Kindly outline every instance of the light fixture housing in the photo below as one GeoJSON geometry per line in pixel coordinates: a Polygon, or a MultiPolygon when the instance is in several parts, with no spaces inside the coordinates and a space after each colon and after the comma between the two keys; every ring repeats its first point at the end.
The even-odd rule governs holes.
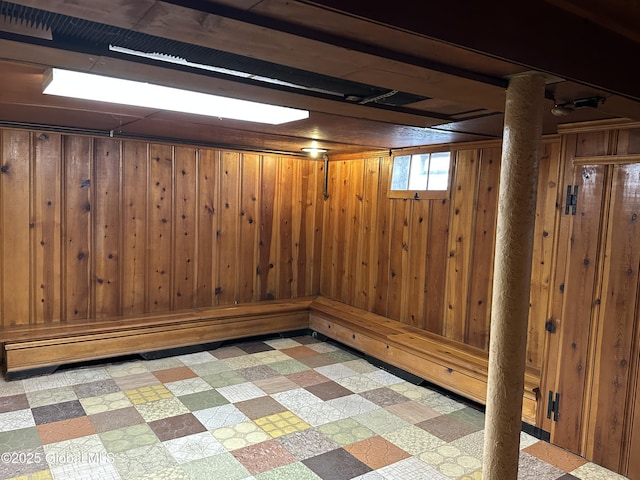
{"type": "Polygon", "coordinates": [[[43,84],[43,93],[73,98],[113,103],[229,119],[263,123],[276,125],[309,118],[309,111],[231,98],[148,83],[54,68],[50,68],[45,73],[43,84]]]}
{"type": "Polygon", "coordinates": [[[305,147],[300,150],[302,151],[309,154],[310,156],[315,158],[322,154],[326,153],[328,150],[323,148],[313,147],[305,147]]]}

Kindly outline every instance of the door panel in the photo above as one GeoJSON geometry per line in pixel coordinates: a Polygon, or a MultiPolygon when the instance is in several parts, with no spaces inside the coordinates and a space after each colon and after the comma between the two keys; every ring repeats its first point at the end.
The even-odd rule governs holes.
{"type": "Polygon", "coordinates": [[[608,220],[602,269],[602,285],[595,303],[599,306],[594,351],[593,380],[590,398],[586,453],[594,462],[616,471],[620,471],[623,456],[622,446],[627,406],[627,399],[637,302],[638,270],[640,263],[640,189],[640,165],[620,165],[609,167],[613,169],[608,220]]]}
{"type": "Polygon", "coordinates": [[[578,453],[583,453],[581,441],[586,383],[586,376],[594,290],[596,285],[598,246],[601,230],[602,205],[606,166],[575,167],[571,185],[578,185],[577,207],[575,216],[570,213],[562,217],[561,222],[569,222],[570,236],[565,254],[567,259],[564,284],[559,286],[564,296],[561,314],[557,315],[560,340],[558,370],[556,378],[556,390],[560,395],[560,404],[558,420],[551,425],[551,442],[578,453]]]}

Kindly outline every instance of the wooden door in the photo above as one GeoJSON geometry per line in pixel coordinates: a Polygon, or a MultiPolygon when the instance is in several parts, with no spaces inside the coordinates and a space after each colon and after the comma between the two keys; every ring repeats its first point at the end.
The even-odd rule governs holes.
{"type": "Polygon", "coordinates": [[[574,169],[567,188],[572,193],[577,192],[575,213],[571,204],[568,213],[564,212],[561,221],[567,234],[566,245],[559,249],[558,256],[565,256],[565,271],[561,282],[556,287],[562,296],[561,311],[554,313],[559,344],[555,388],[548,392],[542,392],[546,399],[559,400],[558,413],[551,412],[549,416],[556,420],[551,425],[551,442],[578,453],[582,453],[582,425],[584,420],[587,367],[593,306],[593,294],[597,279],[597,263],[606,170],[606,166],[585,166],[574,169]]]}
{"type": "Polygon", "coordinates": [[[632,416],[636,389],[635,375],[630,375],[637,346],[637,314],[640,259],[640,164],[612,165],[580,165],[573,167],[571,194],[577,189],[577,206],[561,219],[567,232],[564,282],[558,286],[563,292],[562,310],[557,320],[559,342],[555,389],[550,397],[554,400],[559,393],[558,419],[551,425],[551,441],[612,470],[637,476],[634,458],[629,460],[629,449],[640,442],[633,434],[632,424],[640,420],[632,416]]]}

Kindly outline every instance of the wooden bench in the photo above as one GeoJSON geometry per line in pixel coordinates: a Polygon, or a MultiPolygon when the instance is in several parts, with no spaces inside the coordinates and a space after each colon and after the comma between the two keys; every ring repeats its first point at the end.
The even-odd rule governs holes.
{"type": "MultiPolygon", "coordinates": [[[[310,305],[309,325],[311,329],[393,366],[397,367],[419,377],[481,404],[486,404],[486,396],[488,369],[488,353],[483,350],[433,334],[364,310],[322,297],[317,297],[310,305]]],[[[540,371],[528,367],[525,376],[525,387],[523,393],[523,420],[533,425],[536,423],[536,411],[540,380],[540,371]]]]}
{"type": "Polygon", "coordinates": [[[0,329],[1,362],[3,371],[7,379],[23,378],[34,374],[49,373],[64,364],[89,361],[131,354],[140,354],[149,358],[156,357],[163,351],[260,335],[281,333],[308,329],[308,312],[313,296],[283,301],[270,301],[217,307],[188,309],[178,311],[107,318],[92,321],[72,322],[63,324],[8,327],[0,329]]]}

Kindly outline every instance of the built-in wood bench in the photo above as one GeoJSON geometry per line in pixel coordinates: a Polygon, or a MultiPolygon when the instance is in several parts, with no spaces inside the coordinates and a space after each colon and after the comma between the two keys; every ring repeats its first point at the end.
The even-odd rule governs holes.
{"type": "MultiPolygon", "coordinates": [[[[486,395],[488,371],[488,354],[484,350],[434,334],[370,312],[319,296],[310,305],[309,325],[311,329],[375,358],[479,403],[486,404],[486,395]]],[[[540,381],[540,372],[534,369],[528,368],[525,375],[525,387],[523,393],[523,421],[535,425],[537,398],[540,381]]]]}
{"type": "Polygon", "coordinates": [[[313,298],[305,297],[284,301],[272,301],[216,307],[187,309],[178,311],[106,318],[92,321],[72,322],[63,324],[8,327],[0,329],[0,342],[3,370],[7,379],[21,378],[36,373],[52,372],[61,365],[95,360],[131,354],[140,354],[149,358],[160,355],[163,351],[260,335],[281,333],[308,329],[309,306],[313,298]]]}

